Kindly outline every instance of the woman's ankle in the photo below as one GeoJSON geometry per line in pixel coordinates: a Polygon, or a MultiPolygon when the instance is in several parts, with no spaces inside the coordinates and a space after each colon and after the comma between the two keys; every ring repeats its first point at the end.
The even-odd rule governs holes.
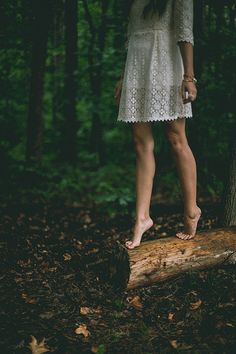
{"type": "Polygon", "coordinates": [[[135,221],[136,224],[142,224],[148,221],[152,220],[150,216],[144,216],[140,217],[137,217],[135,221]]]}
{"type": "Polygon", "coordinates": [[[196,206],[185,209],[184,210],[184,215],[189,216],[187,217],[193,218],[197,216],[195,215],[198,215],[201,210],[199,206],[197,204],[196,206]]]}

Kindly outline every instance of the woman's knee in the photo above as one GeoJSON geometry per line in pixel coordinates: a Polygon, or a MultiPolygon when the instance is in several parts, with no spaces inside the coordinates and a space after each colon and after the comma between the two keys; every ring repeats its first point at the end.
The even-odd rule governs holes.
{"type": "Polygon", "coordinates": [[[154,141],[153,137],[143,137],[138,135],[134,135],[134,143],[136,151],[139,154],[149,153],[154,151],[154,141]]]}
{"type": "Polygon", "coordinates": [[[188,145],[187,139],[185,135],[181,133],[173,131],[169,131],[168,133],[167,131],[167,137],[169,142],[172,149],[175,153],[180,153],[184,151],[188,145]]]}

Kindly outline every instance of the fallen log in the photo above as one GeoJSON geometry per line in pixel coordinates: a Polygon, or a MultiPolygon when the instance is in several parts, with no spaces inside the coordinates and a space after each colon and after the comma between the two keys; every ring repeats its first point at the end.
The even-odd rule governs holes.
{"type": "Polygon", "coordinates": [[[190,240],[182,240],[176,237],[170,237],[158,238],[155,240],[142,242],[140,246],[132,250],[128,250],[121,242],[113,239],[98,242],[94,245],[82,255],[74,256],[72,258],[71,264],[79,274],[84,271],[85,277],[87,272],[95,273],[100,281],[112,286],[116,290],[127,290],[145,286],[152,285],[156,283],[189,271],[205,269],[216,265],[236,263],[236,227],[230,227],[198,232],[196,236],[190,240]]]}
{"type": "Polygon", "coordinates": [[[192,240],[182,240],[175,237],[170,237],[149,241],[142,242],[140,246],[128,251],[129,256],[130,272],[129,279],[127,285],[127,289],[131,289],[143,286],[151,285],[157,282],[165,280],[191,270],[198,270],[211,267],[216,265],[223,264],[236,263],[236,227],[230,228],[210,230],[199,232],[192,240]]]}

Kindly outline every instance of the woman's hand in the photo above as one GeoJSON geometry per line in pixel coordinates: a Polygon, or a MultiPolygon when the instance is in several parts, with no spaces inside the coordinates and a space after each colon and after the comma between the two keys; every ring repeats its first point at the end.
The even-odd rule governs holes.
{"type": "Polygon", "coordinates": [[[183,79],[182,83],[181,90],[183,101],[184,104],[191,102],[195,100],[197,96],[197,91],[195,83],[190,81],[184,81],[183,79]],[[186,97],[186,93],[187,91],[188,95],[186,97]]]}
{"type": "Polygon", "coordinates": [[[116,102],[117,106],[119,106],[121,94],[122,88],[123,78],[121,78],[117,83],[115,87],[115,97],[114,95],[116,102]]]}

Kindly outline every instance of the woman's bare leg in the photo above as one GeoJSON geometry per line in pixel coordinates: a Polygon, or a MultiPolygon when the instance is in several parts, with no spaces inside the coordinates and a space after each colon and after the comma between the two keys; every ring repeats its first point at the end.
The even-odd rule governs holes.
{"type": "Polygon", "coordinates": [[[151,219],[149,214],[153,183],[153,179],[155,172],[154,143],[152,131],[152,122],[135,122],[137,123],[132,123],[133,127],[133,136],[136,153],[136,220],[134,228],[133,233],[132,241],[126,241],[126,247],[130,249],[139,246],[143,233],[149,229],[153,224],[153,220],[151,219]]]}
{"type": "Polygon", "coordinates": [[[171,146],[174,158],[176,163],[183,195],[184,207],[184,233],[177,233],[176,236],[183,239],[189,239],[193,237],[196,233],[197,223],[200,217],[201,213],[201,209],[197,205],[196,199],[197,179],[196,162],[188,143],[185,131],[185,118],[181,118],[174,120],[165,122],[165,131],[171,146]]]}

